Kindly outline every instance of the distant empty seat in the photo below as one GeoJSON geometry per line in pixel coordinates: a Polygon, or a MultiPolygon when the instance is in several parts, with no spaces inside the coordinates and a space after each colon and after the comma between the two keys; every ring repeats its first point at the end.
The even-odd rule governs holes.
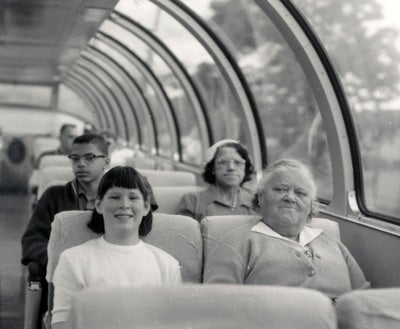
{"type": "Polygon", "coordinates": [[[67,167],[71,167],[71,163],[67,156],[65,155],[45,155],[40,159],[39,168],[40,169],[50,166],[57,167],[62,166],[67,167]]]}
{"type": "MultiPolygon", "coordinates": [[[[256,223],[262,218],[258,215],[233,215],[231,216],[209,216],[204,218],[201,223],[201,229],[203,237],[204,259],[206,261],[208,257],[219,241],[230,231],[236,227],[244,225],[250,222],[256,223]]],[[[323,218],[313,218],[311,222],[307,226],[318,228],[322,229],[338,238],[340,237],[338,224],[334,221],[323,218]]]]}
{"type": "Polygon", "coordinates": [[[157,163],[155,159],[142,154],[138,151],[136,151],[137,155],[133,158],[131,162],[134,168],[139,169],[148,169],[155,170],[156,166],[157,163]]]}
{"type": "Polygon", "coordinates": [[[257,286],[203,285],[173,286],[101,289],[97,287],[77,293],[71,302],[71,311],[67,328],[80,329],[108,329],[112,328],[125,329],[137,328],[188,329],[258,329],[262,328],[275,329],[336,329],[336,319],[334,309],[329,298],[318,292],[299,288],[257,286]]]}
{"type": "Polygon", "coordinates": [[[50,186],[52,182],[66,182],[72,180],[74,176],[71,166],[67,167],[48,167],[42,168],[39,172],[39,184],[38,188],[37,197],[40,198],[46,188],[50,186]]]}
{"type": "Polygon", "coordinates": [[[353,291],[338,298],[336,305],[339,329],[396,329],[400,328],[400,288],[392,288],[390,289],[375,289],[359,291],[353,291]]]}
{"type": "MultiPolygon", "coordinates": [[[[143,240],[169,253],[177,259],[181,266],[182,276],[183,280],[189,282],[201,282],[202,254],[202,240],[199,223],[188,217],[183,216],[153,213],[153,226],[152,230],[143,240]]],[[[89,229],[87,224],[91,217],[91,211],[66,211],[56,215],[52,225],[52,229],[48,249],[48,257],[47,280],[51,283],[53,276],[54,270],[59,258],[61,252],[66,249],[100,236],[89,229]]]]}
{"type": "Polygon", "coordinates": [[[37,191],[39,184],[40,178],[40,174],[38,169],[34,169],[32,172],[28,182],[28,191],[35,194],[37,191]]]}
{"type": "Polygon", "coordinates": [[[187,193],[192,192],[201,191],[207,188],[203,186],[154,186],[153,189],[154,195],[159,207],[158,212],[170,214],[175,214],[179,203],[183,195],[187,193]]]}
{"type": "Polygon", "coordinates": [[[57,137],[49,136],[44,136],[40,137],[36,137],[33,142],[33,154],[35,162],[36,162],[39,157],[43,152],[57,149],[59,147],[60,143],[59,139],[57,137]]]}
{"type": "Polygon", "coordinates": [[[196,185],[196,177],[194,173],[183,171],[175,171],[159,170],[143,169],[139,169],[140,173],[141,173],[147,177],[149,182],[153,186],[191,186],[196,185]]]}

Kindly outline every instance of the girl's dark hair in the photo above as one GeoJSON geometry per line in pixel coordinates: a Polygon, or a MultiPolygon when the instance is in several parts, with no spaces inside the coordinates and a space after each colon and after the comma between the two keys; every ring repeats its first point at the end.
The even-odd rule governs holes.
{"type": "MultiPolygon", "coordinates": [[[[104,174],[99,184],[97,196],[101,201],[108,190],[113,187],[120,187],[130,189],[139,189],[143,196],[145,202],[150,203],[150,209],[147,215],[144,216],[139,227],[139,236],[145,236],[152,230],[153,215],[153,211],[158,207],[152,203],[153,195],[152,189],[146,178],[139,173],[138,171],[131,167],[126,167],[119,166],[112,168],[104,174]]],[[[94,208],[91,219],[87,225],[90,229],[96,233],[105,233],[104,220],[103,215],[98,213],[94,208]]]]}
{"type": "Polygon", "coordinates": [[[223,148],[229,147],[235,149],[238,153],[245,161],[245,174],[243,179],[241,185],[246,182],[251,180],[254,172],[254,167],[251,159],[247,150],[241,145],[237,143],[228,143],[219,147],[215,153],[213,159],[206,164],[204,171],[202,175],[204,181],[210,184],[215,184],[216,180],[214,172],[215,166],[215,158],[219,150],[223,148]]]}

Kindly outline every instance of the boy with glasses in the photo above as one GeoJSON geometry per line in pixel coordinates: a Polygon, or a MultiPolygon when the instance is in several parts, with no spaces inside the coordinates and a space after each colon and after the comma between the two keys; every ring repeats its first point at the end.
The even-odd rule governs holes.
{"type": "Polygon", "coordinates": [[[47,189],[37,203],[26,230],[22,238],[22,264],[27,265],[32,262],[38,264],[43,290],[41,306],[41,313],[47,310],[47,297],[45,276],[47,261],[47,247],[50,235],[52,221],[57,213],[68,210],[93,210],[99,182],[102,175],[109,163],[107,143],[102,136],[94,134],[84,134],[74,139],[71,152],[68,156],[71,161],[73,171],[75,178],[71,181],[62,186],[53,186],[47,189]]]}

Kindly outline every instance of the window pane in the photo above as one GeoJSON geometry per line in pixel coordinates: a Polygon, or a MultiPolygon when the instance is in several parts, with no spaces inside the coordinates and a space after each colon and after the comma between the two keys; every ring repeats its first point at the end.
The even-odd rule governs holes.
{"type": "MultiPolygon", "coordinates": [[[[186,156],[183,160],[190,163],[196,164],[200,164],[202,159],[201,153],[193,147],[193,143],[199,142],[200,136],[198,123],[195,119],[194,110],[191,103],[186,94],[182,85],[176,77],[174,73],[161,57],[140,39],[125,29],[110,21],[106,21],[100,28],[117,40],[124,44],[151,68],[161,83],[167,95],[171,102],[177,116],[179,127],[181,131],[181,143],[183,152],[186,156]]],[[[160,131],[161,132],[159,141],[162,148],[163,154],[170,154],[169,148],[170,140],[165,138],[166,127],[167,121],[165,117],[165,113],[161,111],[162,107],[156,106],[160,111],[159,115],[156,120],[158,125],[165,125],[160,131]]]]}
{"type": "Polygon", "coordinates": [[[325,132],[317,104],[310,86],[296,58],[277,29],[271,21],[257,5],[246,0],[227,0],[223,1],[193,1],[190,5],[224,40],[228,40],[231,51],[245,75],[256,101],[265,133],[269,164],[283,157],[296,157],[309,164],[312,168],[319,190],[319,197],[328,200],[332,199],[332,178],[330,156],[325,132]]]}
{"type": "Polygon", "coordinates": [[[98,126],[99,124],[96,116],[90,114],[97,109],[92,109],[92,104],[81,98],[81,97],[68,87],[62,84],[61,84],[59,88],[58,99],[58,108],[60,111],[67,112],[82,118],[90,122],[94,122],[95,126],[98,126]]]}
{"type": "MultiPolygon", "coordinates": [[[[233,88],[228,82],[211,55],[205,47],[181,24],[169,14],[148,1],[138,0],[139,1],[121,0],[116,7],[117,11],[123,11],[133,19],[138,22],[153,33],[167,45],[167,46],[182,63],[191,77],[202,97],[212,130],[214,139],[218,140],[226,138],[240,139],[245,145],[251,138],[251,132],[247,123],[243,109],[233,88]]],[[[196,6],[196,1],[184,3],[191,6],[196,6]]]]}
{"type": "Polygon", "coordinates": [[[372,1],[348,0],[331,0],[322,2],[302,0],[294,0],[295,4],[303,11],[325,46],[335,65],[347,96],[357,131],[360,150],[366,207],[371,210],[399,218],[400,208],[400,151],[400,93],[400,77],[399,73],[400,53],[400,26],[398,15],[400,8],[400,2],[396,0],[376,0],[372,1]]]}

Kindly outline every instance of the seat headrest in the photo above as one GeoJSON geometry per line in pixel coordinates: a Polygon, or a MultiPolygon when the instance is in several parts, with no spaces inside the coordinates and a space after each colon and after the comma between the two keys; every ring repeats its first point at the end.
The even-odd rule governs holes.
{"type": "Polygon", "coordinates": [[[113,328],[126,329],[131,328],[196,329],[215,328],[222,329],[257,328],[279,329],[286,328],[309,329],[336,329],[336,319],[334,310],[329,298],[316,291],[299,288],[261,286],[219,285],[181,285],[173,286],[124,288],[100,289],[88,289],[76,294],[71,302],[71,310],[68,327],[76,329],[104,329],[113,328]]]}
{"type": "Polygon", "coordinates": [[[71,166],[66,167],[62,166],[58,167],[54,167],[50,166],[51,167],[45,167],[39,170],[39,176],[38,195],[38,199],[45,192],[45,188],[49,186],[50,182],[54,181],[61,182],[67,182],[73,179],[74,175],[71,166]]]}
{"type": "Polygon", "coordinates": [[[176,214],[177,209],[180,201],[183,196],[187,193],[195,192],[204,190],[207,188],[202,186],[154,186],[153,190],[155,198],[157,201],[159,206],[158,211],[162,213],[172,214],[176,214]]]}
{"type": "Polygon", "coordinates": [[[60,143],[59,139],[57,137],[53,137],[47,136],[49,137],[45,137],[41,136],[43,137],[36,137],[33,142],[33,147],[34,159],[37,160],[42,153],[46,151],[49,151],[54,150],[59,147],[60,143]]]}
{"type": "Polygon", "coordinates": [[[183,171],[156,170],[146,169],[139,169],[140,173],[147,177],[149,182],[153,187],[156,186],[191,186],[196,185],[196,177],[194,173],[183,171]]]}
{"type": "Polygon", "coordinates": [[[336,304],[337,316],[338,317],[339,329],[373,329],[377,328],[392,329],[400,328],[400,289],[398,288],[374,289],[359,291],[353,291],[339,297],[336,304]]]}
{"type": "MultiPolygon", "coordinates": [[[[153,213],[153,227],[151,231],[147,236],[143,237],[143,241],[153,245],[167,252],[176,258],[180,264],[183,280],[189,282],[201,282],[202,256],[202,239],[200,229],[198,222],[189,217],[177,215],[171,215],[159,213],[153,213]]],[[[51,283],[53,276],[55,267],[62,251],[73,246],[83,243],[91,239],[99,237],[100,234],[95,233],[86,226],[91,217],[91,211],[66,211],[56,215],[52,225],[52,229],[48,249],[48,259],[47,275],[46,279],[51,283]]]]}
{"type": "Polygon", "coordinates": [[[70,161],[66,155],[43,155],[45,156],[41,157],[39,165],[39,169],[41,169],[50,166],[57,167],[61,166],[62,167],[71,167],[70,161]]]}

